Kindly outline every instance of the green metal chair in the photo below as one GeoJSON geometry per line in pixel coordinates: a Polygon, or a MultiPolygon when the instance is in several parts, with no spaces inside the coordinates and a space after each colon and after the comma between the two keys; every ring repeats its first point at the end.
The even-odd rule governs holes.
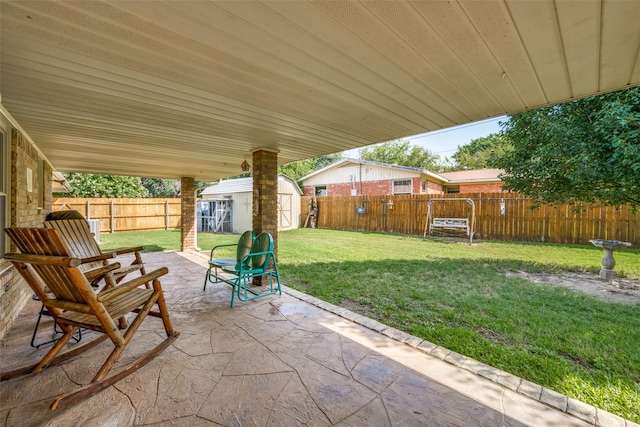
{"type": "Polygon", "coordinates": [[[208,283],[214,284],[223,281],[218,279],[219,275],[219,269],[225,268],[233,268],[241,261],[243,257],[249,254],[256,236],[253,231],[246,231],[241,236],[237,244],[226,244],[214,246],[210,253],[209,266],[205,277],[203,290],[205,290],[208,283]],[[217,249],[228,247],[232,247],[237,246],[235,259],[229,258],[213,258],[217,249]]]}
{"type": "Polygon", "coordinates": [[[232,286],[232,296],[230,305],[232,308],[236,297],[243,302],[278,293],[281,294],[281,285],[275,257],[273,253],[274,242],[271,234],[264,232],[258,235],[253,242],[250,252],[234,264],[220,264],[213,274],[207,276],[211,283],[223,282],[232,286]],[[268,278],[268,283],[255,285],[254,278],[264,277],[268,278]],[[218,269],[225,274],[217,274],[218,269]],[[211,280],[211,276],[215,277],[215,281],[211,280]],[[269,269],[272,263],[274,269],[269,269]],[[274,287],[274,278],[276,283],[274,287]]]}

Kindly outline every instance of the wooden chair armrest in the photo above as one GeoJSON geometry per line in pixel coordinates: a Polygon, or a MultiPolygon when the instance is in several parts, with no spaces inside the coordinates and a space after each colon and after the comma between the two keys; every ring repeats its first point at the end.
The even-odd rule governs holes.
{"type": "Polygon", "coordinates": [[[91,307],[87,304],[78,303],[70,301],[60,300],[54,299],[50,299],[45,302],[45,306],[58,308],[64,310],[69,310],[73,311],[87,314],[91,313],[91,307]]]}
{"type": "Polygon", "coordinates": [[[91,282],[95,279],[99,277],[103,276],[107,273],[113,270],[120,268],[120,263],[115,263],[92,269],[84,272],[85,277],[91,282]]]}
{"type": "Polygon", "coordinates": [[[115,258],[116,256],[115,252],[113,253],[105,253],[91,257],[84,258],[80,259],[82,265],[83,264],[99,261],[103,261],[109,259],[115,258]]]}
{"type": "Polygon", "coordinates": [[[4,256],[8,261],[26,263],[61,266],[68,267],[76,267],[80,265],[81,261],[80,259],[67,256],[60,256],[40,255],[16,253],[9,253],[4,256]]]}
{"type": "Polygon", "coordinates": [[[104,302],[110,299],[127,292],[132,289],[154,280],[168,273],[168,267],[163,267],[143,275],[100,293],[97,297],[99,302],[104,302]]]}
{"type": "Polygon", "coordinates": [[[115,251],[114,252],[115,255],[120,255],[128,253],[136,252],[140,252],[144,250],[145,247],[143,246],[136,246],[138,247],[134,247],[119,249],[115,251]]]}

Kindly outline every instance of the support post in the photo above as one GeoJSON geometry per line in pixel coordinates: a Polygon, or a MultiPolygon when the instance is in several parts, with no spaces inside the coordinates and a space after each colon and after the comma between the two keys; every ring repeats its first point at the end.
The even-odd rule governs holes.
{"type": "Polygon", "coordinates": [[[277,156],[277,152],[262,149],[253,152],[253,231],[257,234],[264,232],[268,232],[272,235],[274,243],[274,256],[277,256],[278,211],[277,200],[278,193],[277,156]]]}
{"type": "Polygon", "coordinates": [[[181,251],[192,250],[196,249],[195,206],[195,179],[192,177],[181,177],[181,251]]]}

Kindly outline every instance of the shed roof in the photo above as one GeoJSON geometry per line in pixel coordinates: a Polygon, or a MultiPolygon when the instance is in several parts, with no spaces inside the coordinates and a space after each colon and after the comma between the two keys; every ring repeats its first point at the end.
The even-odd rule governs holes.
{"type": "MultiPolygon", "coordinates": [[[[206,188],[202,191],[202,195],[217,195],[250,192],[253,190],[253,177],[245,177],[243,178],[239,178],[226,180],[222,180],[218,183],[210,186],[206,188]]],[[[278,177],[279,181],[286,181],[292,184],[298,195],[303,194],[295,181],[285,175],[279,175],[278,177]]]]}

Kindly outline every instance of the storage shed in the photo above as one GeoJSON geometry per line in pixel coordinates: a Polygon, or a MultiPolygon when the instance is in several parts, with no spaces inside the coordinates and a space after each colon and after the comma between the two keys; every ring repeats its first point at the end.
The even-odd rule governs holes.
{"type": "MultiPolygon", "coordinates": [[[[220,181],[219,183],[205,188],[198,203],[198,231],[227,232],[240,233],[252,229],[253,197],[253,177],[247,177],[220,181]]],[[[284,175],[278,175],[278,231],[299,228],[300,224],[300,207],[301,191],[295,181],[284,175]]]]}

